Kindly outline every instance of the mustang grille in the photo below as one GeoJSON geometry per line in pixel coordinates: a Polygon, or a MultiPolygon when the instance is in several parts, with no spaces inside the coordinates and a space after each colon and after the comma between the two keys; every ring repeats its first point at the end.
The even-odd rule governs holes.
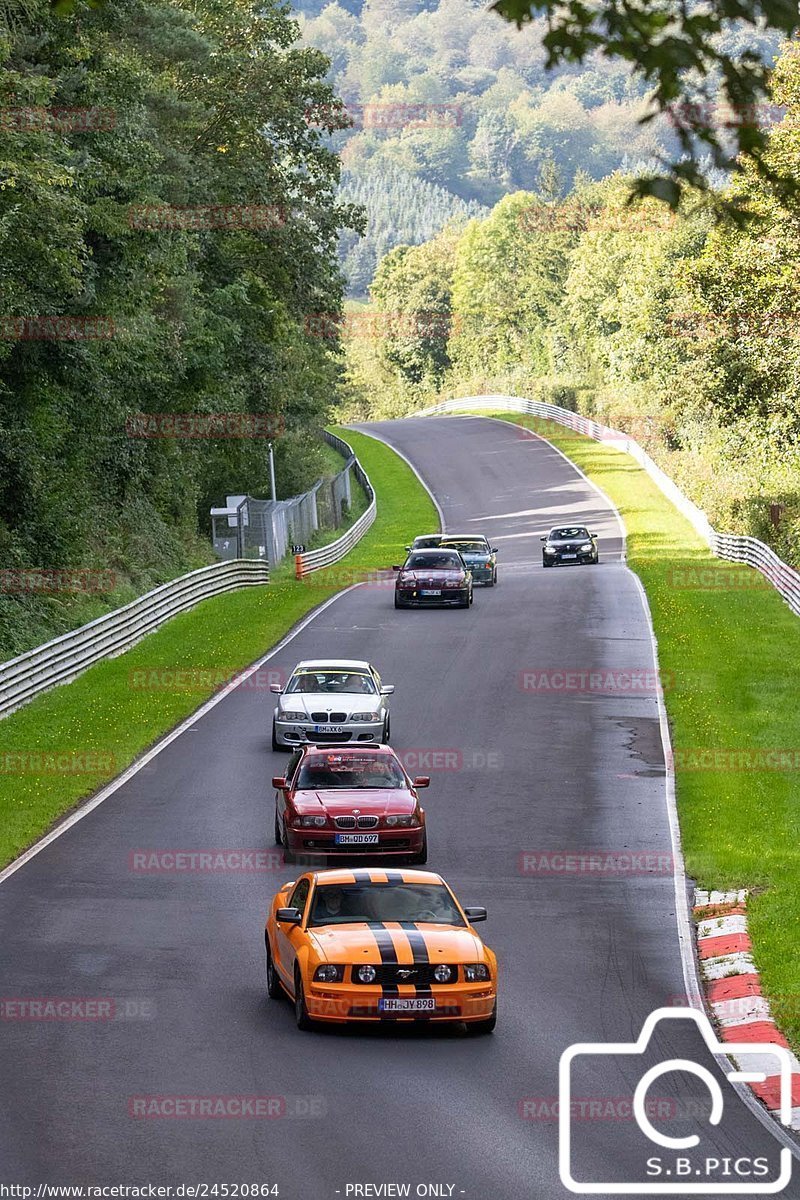
{"type": "MultiPolygon", "coordinates": [[[[369,986],[384,985],[397,985],[404,984],[428,987],[432,985],[439,986],[449,986],[458,982],[458,969],[455,965],[450,964],[452,975],[447,984],[439,984],[434,977],[434,970],[438,963],[417,963],[408,965],[396,964],[374,964],[377,973],[374,982],[369,986]]],[[[352,983],[361,984],[356,974],[352,972],[352,983]]]]}

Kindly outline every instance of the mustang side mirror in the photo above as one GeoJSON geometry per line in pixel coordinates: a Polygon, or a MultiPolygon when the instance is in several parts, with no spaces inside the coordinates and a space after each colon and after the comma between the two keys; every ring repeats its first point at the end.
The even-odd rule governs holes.
{"type": "Polygon", "coordinates": [[[591,533],[588,535],[592,538],[595,538],[600,535],[596,534],[598,533],[591,533]]]}
{"type": "Polygon", "coordinates": [[[492,547],[491,550],[492,553],[495,554],[499,553],[499,549],[496,547],[492,547]]]}
{"type": "Polygon", "coordinates": [[[281,684],[271,684],[269,688],[271,693],[280,694],[282,690],[281,684]]]}
{"type": "Polygon", "coordinates": [[[413,783],[414,788],[427,788],[430,784],[430,776],[419,776],[414,778],[413,783]]]}
{"type": "Polygon", "coordinates": [[[397,564],[393,564],[391,569],[394,571],[398,571],[402,570],[402,566],[397,564]]]}
{"type": "Polygon", "coordinates": [[[547,536],[542,536],[541,538],[540,536],[540,541],[545,542],[547,541],[547,536]]]}
{"type": "Polygon", "coordinates": [[[302,914],[297,908],[291,907],[277,908],[276,915],[276,920],[281,923],[292,924],[299,924],[302,920],[302,914]]]}
{"type": "Polygon", "coordinates": [[[464,911],[470,923],[474,923],[487,920],[487,909],[482,906],[474,906],[470,907],[465,907],[464,911]]]}
{"type": "Polygon", "coordinates": [[[383,685],[380,689],[380,695],[384,696],[393,694],[395,690],[395,685],[383,685]]]}
{"type": "Polygon", "coordinates": [[[286,778],[282,776],[273,776],[272,779],[272,786],[277,789],[284,789],[287,785],[286,778]]]}
{"type": "Polygon", "coordinates": [[[408,545],[406,546],[405,547],[406,551],[410,551],[412,546],[408,545]]]}

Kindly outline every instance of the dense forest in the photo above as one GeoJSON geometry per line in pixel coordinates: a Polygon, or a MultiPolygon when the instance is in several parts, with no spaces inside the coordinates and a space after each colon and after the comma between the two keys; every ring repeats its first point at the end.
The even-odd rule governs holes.
{"type": "MultiPolygon", "coordinates": [[[[312,482],[320,462],[315,431],[325,418],[337,372],[328,345],[309,331],[308,314],[337,311],[342,290],[335,252],[339,234],[354,218],[336,199],[340,163],[306,119],[309,106],[332,104],[323,54],[298,44],[298,26],[277,1],[125,0],[56,16],[46,0],[33,0],[0,35],[0,317],[0,650],[5,658],[33,637],[75,623],[75,598],[60,588],[50,597],[15,586],[17,568],[110,568],[122,592],[138,592],[209,557],[210,546],[198,537],[210,508],[231,491],[268,494],[266,434],[280,432],[276,445],[278,492],[288,496],[312,482]],[[139,414],[223,414],[223,437],[174,436],[164,423],[142,424],[139,414]]],[[[113,597],[91,596],[83,616],[113,597]]]]}
{"type": "MultiPolygon", "coordinates": [[[[545,18],[535,19],[520,30],[500,19],[480,0],[295,0],[305,43],[323,51],[331,61],[330,78],[352,123],[332,135],[331,144],[341,155],[347,182],[346,197],[369,198],[367,236],[342,238],[341,260],[354,295],[365,295],[365,284],[385,252],[401,243],[418,244],[428,239],[432,212],[442,218],[463,216],[463,204],[493,205],[508,192],[537,189],[543,172],[553,166],[565,192],[584,178],[599,180],[618,170],[640,173],[653,168],[659,155],[675,153],[673,125],[664,117],[643,125],[638,122],[648,106],[648,84],[624,62],[592,53],[585,62],[545,69],[545,18]],[[427,184],[437,188],[432,208],[421,189],[427,184]]],[[[750,30],[725,35],[725,48],[755,50],[769,62],[777,49],[777,34],[750,30]]]]}
{"type": "MultiPolygon", "coordinates": [[[[349,416],[394,416],[441,396],[501,391],[545,399],[593,416],[634,435],[721,527],[769,540],[788,560],[800,566],[800,415],[797,404],[800,363],[800,207],[746,166],[727,189],[754,214],[746,226],[716,221],[700,198],[688,197],[677,215],[653,199],[629,207],[630,183],[620,172],[601,183],[584,180],[564,199],[546,191],[519,191],[502,198],[487,217],[449,228],[424,245],[397,247],[382,260],[371,289],[374,308],[393,316],[380,327],[382,337],[348,341],[349,416]]],[[[787,112],[770,133],[768,158],[772,165],[800,177],[800,43],[786,45],[774,73],[774,101],[787,112]]]]}

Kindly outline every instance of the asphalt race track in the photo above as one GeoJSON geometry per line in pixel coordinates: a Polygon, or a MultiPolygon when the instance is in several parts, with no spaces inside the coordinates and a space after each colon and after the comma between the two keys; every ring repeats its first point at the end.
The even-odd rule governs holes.
{"type": "MultiPolygon", "coordinates": [[[[418,1026],[298,1033],[290,1006],[265,999],[263,917],[275,886],[297,870],[141,874],[130,865],[135,850],[272,849],[273,776],[287,761],[269,750],[273,696],[264,688],[241,686],[210,710],[108,799],[0,885],[2,997],[113,997],[115,1019],[96,1021],[0,1020],[0,1183],[278,1183],[281,1197],[332,1200],[354,1183],[440,1184],[441,1194],[485,1200],[548,1199],[570,1195],[559,1179],[556,1110],[559,1055],[573,1042],[635,1040],[647,1015],[684,994],[657,704],[654,690],[558,683],[562,673],[652,671],[652,640],[637,583],[624,564],[620,526],[607,504],[553,447],[510,426],[483,419],[438,418],[388,423],[370,428],[407,455],[435,492],[450,530],[484,532],[500,550],[498,588],[476,590],[472,610],[394,611],[389,588],[364,585],[342,594],[268,663],[286,672],[301,658],[330,654],[371,659],[396,690],[392,700],[392,743],[421,774],[435,751],[441,764],[423,798],[428,815],[431,869],[442,871],[464,904],[486,904],[490,920],[478,928],[501,960],[501,1003],[497,1033],[478,1039],[418,1026]],[[136,1096],[277,1096],[277,1119],[143,1118],[131,1115],[136,1096]],[[540,536],[551,523],[582,520],[599,534],[600,565],[542,571],[540,536]],[[611,874],[562,869],[563,853],[639,854],[650,866],[611,874]]],[[[630,1120],[583,1121],[577,1167],[585,1179],[639,1178],[642,1136],[630,1120]]],[[[732,1091],[721,1127],[704,1135],[714,1154],[777,1157],[778,1141],[732,1091]]],[[[654,1052],[667,1058],[684,1053],[710,1063],[690,1025],[682,1023],[661,1034],[654,1052]]],[[[590,1074],[581,1096],[631,1094],[640,1066],[628,1063],[606,1084],[590,1074]]],[[[672,1081],[677,1099],[695,1097],[691,1083],[672,1081]]],[[[796,1180],[781,1194],[800,1196],[796,1180]]]]}

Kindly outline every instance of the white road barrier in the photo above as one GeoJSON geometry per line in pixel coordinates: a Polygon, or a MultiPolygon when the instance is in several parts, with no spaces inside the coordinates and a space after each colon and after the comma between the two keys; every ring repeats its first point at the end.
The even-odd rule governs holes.
{"type": "Polygon", "coordinates": [[[599,442],[610,444],[634,458],[707,543],[714,554],[723,559],[751,566],[761,573],[780,594],[796,615],[800,615],[800,574],[785,562],[766,544],[750,536],[719,533],[713,528],[705,512],[692,502],[634,439],[623,432],[607,427],[578,414],[549,403],[496,394],[448,400],[407,415],[413,417],[485,410],[523,412],[558,423],[599,442]]]}
{"type": "Polygon", "coordinates": [[[270,570],[265,562],[254,560],[232,560],[206,566],[162,585],[124,606],[0,665],[0,719],[47,690],[72,680],[96,663],[123,653],[170,618],[215,595],[241,587],[268,584],[270,570]]]}
{"type": "MultiPolygon", "coordinates": [[[[295,575],[298,580],[319,569],[330,566],[342,559],[357,543],[372,525],[377,515],[377,508],[375,492],[366,473],[356,457],[354,471],[357,479],[365,491],[369,501],[368,508],[345,534],[325,546],[295,556],[295,575]]],[[[323,435],[326,441],[337,449],[346,457],[354,455],[352,447],[338,436],[325,431],[323,435]]]]}

